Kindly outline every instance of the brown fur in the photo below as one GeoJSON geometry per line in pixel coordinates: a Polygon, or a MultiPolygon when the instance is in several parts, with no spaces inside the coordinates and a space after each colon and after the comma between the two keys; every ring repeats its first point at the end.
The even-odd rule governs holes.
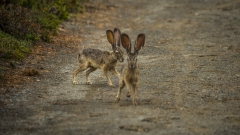
{"type": "Polygon", "coordinates": [[[126,51],[128,54],[128,60],[127,58],[128,63],[124,65],[119,80],[119,85],[118,92],[116,98],[117,101],[121,100],[120,99],[121,91],[124,87],[126,84],[127,92],[127,97],[130,97],[130,88],[132,87],[133,92],[132,101],[134,105],[137,105],[137,97],[136,95],[138,87],[140,72],[139,74],[139,69],[137,63],[137,57],[138,53],[140,50],[144,45],[145,39],[145,35],[143,34],[139,34],[137,40],[137,42],[134,47],[134,51],[132,54],[131,49],[131,44],[130,39],[127,34],[122,34],[121,38],[122,44],[122,45],[126,50],[126,51]]]}
{"type": "Polygon", "coordinates": [[[119,31],[116,27],[114,30],[114,34],[111,30],[109,30],[106,32],[108,40],[112,46],[112,52],[100,50],[101,49],[95,49],[91,48],[85,49],[79,54],[78,58],[79,68],[74,71],[73,76],[73,84],[78,84],[76,80],[76,77],[78,73],[87,69],[88,69],[86,72],[86,84],[92,84],[89,79],[89,74],[99,68],[103,71],[106,77],[107,77],[108,83],[110,86],[114,86],[113,85],[108,75],[108,71],[110,71],[119,77],[120,76],[118,72],[116,71],[116,67],[117,61],[123,62],[123,53],[120,48],[120,34],[121,36],[120,29],[119,31]],[[114,37],[118,37],[118,39],[117,39],[114,37]]]}

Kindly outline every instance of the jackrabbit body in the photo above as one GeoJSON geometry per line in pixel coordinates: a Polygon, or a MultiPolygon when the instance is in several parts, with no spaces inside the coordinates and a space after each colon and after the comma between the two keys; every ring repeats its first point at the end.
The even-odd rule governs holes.
{"type": "Polygon", "coordinates": [[[108,30],[106,32],[107,38],[109,42],[112,46],[112,52],[100,50],[101,49],[93,49],[91,48],[85,49],[79,54],[78,58],[79,68],[74,71],[73,76],[73,84],[78,84],[78,82],[76,80],[76,75],[80,72],[86,70],[88,67],[88,69],[86,72],[86,84],[92,84],[89,79],[89,74],[99,68],[103,71],[106,77],[107,77],[108,83],[110,86],[114,86],[113,85],[108,75],[108,71],[110,71],[119,77],[121,75],[116,71],[115,67],[116,68],[117,61],[124,62],[123,53],[120,48],[120,39],[121,33],[119,29],[115,28],[114,31],[108,30]]]}
{"type": "Polygon", "coordinates": [[[119,80],[119,85],[118,92],[116,98],[117,101],[121,100],[120,99],[121,92],[122,88],[126,85],[127,91],[127,97],[130,97],[130,88],[132,85],[133,92],[132,101],[134,105],[137,105],[137,99],[136,92],[137,94],[139,75],[139,71],[137,63],[137,57],[139,50],[140,52],[141,47],[143,47],[145,42],[145,34],[139,34],[135,43],[134,48],[132,48],[131,42],[129,36],[126,34],[122,34],[121,37],[122,46],[125,48],[128,55],[127,60],[128,63],[123,66],[119,80]]]}

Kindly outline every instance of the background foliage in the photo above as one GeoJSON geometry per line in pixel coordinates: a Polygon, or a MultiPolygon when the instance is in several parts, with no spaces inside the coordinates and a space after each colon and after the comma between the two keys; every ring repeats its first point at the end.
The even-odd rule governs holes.
{"type": "Polygon", "coordinates": [[[50,36],[56,34],[57,29],[60,22],[69,18],[69,13],[76,13],[83,12],[84,8],[81,4],[84,0],[0,0],[0,44],[0,59],[14,59],[16,60],[23,59],[26,54],[30,52],[30,47],[37,41],[41,40],[46,42],[50,41],[50,36]]]}

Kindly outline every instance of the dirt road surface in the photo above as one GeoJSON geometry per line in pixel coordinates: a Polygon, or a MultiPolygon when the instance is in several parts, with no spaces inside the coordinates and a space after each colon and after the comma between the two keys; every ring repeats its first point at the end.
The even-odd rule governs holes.
{"type": "MultiPolygon", "coordinates": [[[[240,129],[240,4],[240,0],[130,0],[94,0],[86,5],[86,12],[62,24],[57,35],[50,44],[44,44],[37,46],[34,53],[16,67],[26,69],[35,68],[41,75],[23,77],[25,81],[15,87],[2,87],[1,91],[7,91],[7,94],[1,94],[0,127],[0,134],[11,135],[29,134],[34,135],[40,134],[47,135],[86,134],[102,135],[113,134],[147,134],[152,135],[161,134],[165,135],[193,134],[240,135],[240,129]],[[112,50],[105,33],[109,29],[113,30],[116,26],[123,33],[128,33],[133,43],[139,33],[146,33],[146,43],[139,55],[138,60],[141,76],[138,93],[138,106],[133,106],[131,99],[125,96],[126,89],[123,90],[120,102],[115,102],[118,85],[118,80],[116,76],[110,75],[112,81],[115,87],[108,86],[106,78],[102,72],[98,70],[89,75],[93,85],[85,85],[85,72],[79,73],[77,79],[79,85],[72,85],[72,73],[77,67],[77,53],[83,48],[91,47],[106,50],[112,50]]],[[[119,63],[116,70],[120,71],[123,63],[119,63]]],[[[6,83],[12,84],[12,80],[6,83]]],[[[20,78],[12,78],[16,80],[20,78]]]]}

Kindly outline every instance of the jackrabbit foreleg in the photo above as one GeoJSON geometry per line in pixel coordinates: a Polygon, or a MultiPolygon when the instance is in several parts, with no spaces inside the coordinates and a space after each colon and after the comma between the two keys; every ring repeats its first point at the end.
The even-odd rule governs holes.
{"type": "Polygon", "coordinates": [[[116,75],[119,79],[120,75],[114,67],[112,70],[111,70],[114,75],[116,75]]]}
{"type": "Polygon", "coordinates": [[[124,88],[125,84],[123,80],[121,80],[119,81],[119,85],[118,92],[116,97],[116,101],[119,101],[120,99],[121,94],[121,90],[124,88]]]}
{"type": "Polygon", "coordinates": [[[108,69],[104,68],[103,71],[108,81],[109,86],[114,86],[112,83],[112,82],[109,77],[108,74],[108,69]]]}
{"type": "Polygon", "coordinates": [[[132,88],[133,90],[133,94],[132,99],[133,105],[137,105],[138,104],[137,101],[137,95],[136,97],[137,93],[138,86],[134,84],[133,84],[132,88]]]}

